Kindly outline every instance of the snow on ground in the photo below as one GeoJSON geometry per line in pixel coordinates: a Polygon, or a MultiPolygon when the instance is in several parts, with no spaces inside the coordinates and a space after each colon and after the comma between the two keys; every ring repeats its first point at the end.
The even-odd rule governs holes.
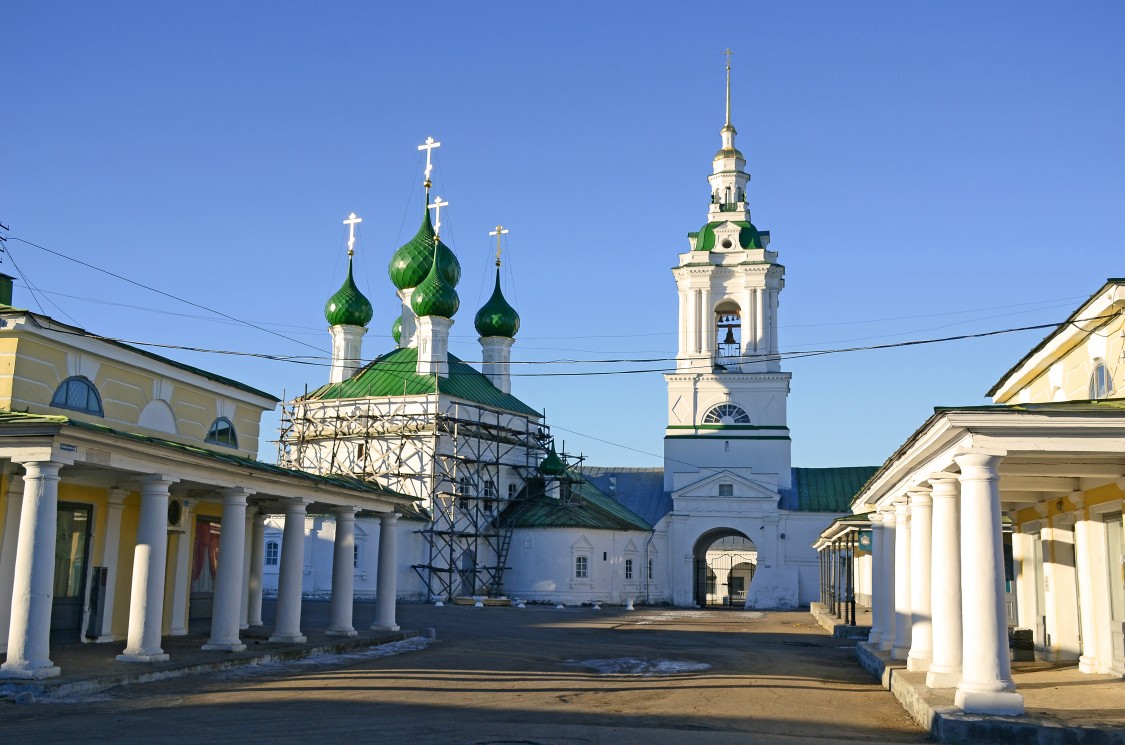
{"type": "Polygon", "coordinates": [[[653,660],[625,657],[626,658],[603,659],[569,660],[564,663],[570,666],[582,667],[594,670],[598,675],[620,675],[646,677],[651,677],[701,671],[711,668],[709,664],[704,663],[658,659],[653,660]]]}

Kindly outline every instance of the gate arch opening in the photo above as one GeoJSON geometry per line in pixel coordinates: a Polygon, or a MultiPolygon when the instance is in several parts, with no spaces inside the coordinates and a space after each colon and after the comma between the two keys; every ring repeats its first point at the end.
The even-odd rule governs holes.
{"type": "Polygon", "coordinates": [[[693,593],[696,605],[701,608],[744,607],[748,590],[757,568],[758,551],[752,540],[742,532],[731,528],[717,528],[704,533],[696,540],[693,552],[695,571],[693,593]]]}

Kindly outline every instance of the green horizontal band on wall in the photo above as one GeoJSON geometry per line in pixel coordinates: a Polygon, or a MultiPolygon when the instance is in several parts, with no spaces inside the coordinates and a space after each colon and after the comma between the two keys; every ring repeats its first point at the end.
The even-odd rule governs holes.
{"type": "Polygon", "coordinates": [[[678,434],[676,435],[666,435],[664,439],[690,439],[711,440],[711,441],[723,439],[748,440],[792,440],[788,435],[733,435],[725,437],[719,437],[712,435],[704,435],[678,434]]]}
{"type": "Polygon", "coordinates": [[[788,427],[783,425],[734,425],[712,424],[702,424],[698,425],[668,425],[665,429],[689,429],[712,430],[788,430],[788,427]]]}

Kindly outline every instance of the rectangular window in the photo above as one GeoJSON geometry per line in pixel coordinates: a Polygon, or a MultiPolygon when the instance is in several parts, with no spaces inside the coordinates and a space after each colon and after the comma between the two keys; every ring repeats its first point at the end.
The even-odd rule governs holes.
{"type": "Polygon", "coordinates": [[[495,498],[498,494],[495,482],[491,479],[487,479],[484,484],[482,495],[487,498],[495,498]]]}
{"type": "Polygon", "coordinates": [[[653,578],[653,560],[649,558],[648,563],[648,579],[651,581],[653,578]]]}
{"type": "Polygon", "coordinates": [[[734,496],[733,484],[729,483],[719,483],[719,497],[730,497],[734,496]]]}
{"type": "Polygon", "coordinates": [[[265,554],[265,566],[278,566],[279,550],[279,544],[275,541],[271,541],[266,543],[265,554]]]}
{"type": "Polygon", "coordinates": [[[575,558],[575,577],[580,579],[588,578],[588,558],[585,556],[579,556],[575,558]]]}
{"type": "Polygon", "coordinates": [[[507,489],[508,499],[510,500],[515,499],[517,492],[517,485],[514,483],[509,483],[507,489]]]}
{"type": "Polygon", "coordinates": [[[633,580],[633,559],[625,559],[625,580],[633,580]]]}
{"type": "Polygon", "coordinates": [[[359,568],[359,547],[356,543],[353,547],[353,568],[359,568]]]}

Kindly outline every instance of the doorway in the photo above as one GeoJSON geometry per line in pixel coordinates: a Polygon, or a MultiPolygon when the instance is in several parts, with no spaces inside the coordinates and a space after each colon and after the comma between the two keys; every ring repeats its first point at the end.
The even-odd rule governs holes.
{"type": "Polygon", "coordinates": [[[196,522],[193,549],[189,612],[189,622],[210,619],[212,615],[215,582],[217,570],[221,528],[221,521],[200,516],[196,522]]]}
{"type": "Polygon", "coordinates": [[[59,502],[57,509],[56,535],[52,609],[50,632],[54,636],[77,641],[82,629],[92,519],[92,507],[86,504],[59,502]]]}
{"type": "Polygon", "coordinates": [[[696,605],[701,608],[744,607],[749,586],[753,579],[757,562],[757,550],[753,542],[740,532],[729,529],[721,529],[707,532],[697,540],[695,547],[694,597],[696,605]]]}

